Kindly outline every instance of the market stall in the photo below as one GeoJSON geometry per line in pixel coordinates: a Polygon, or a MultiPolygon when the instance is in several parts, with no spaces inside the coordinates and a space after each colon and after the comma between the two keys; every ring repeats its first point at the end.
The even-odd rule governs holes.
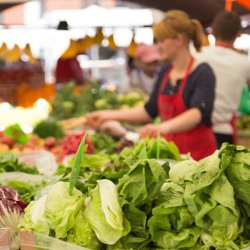
{"type": "MultiPolygon", "coordinates": [[[[64,30],[49,48],[56,47],[60,40],[66,37],[68,42],[62,41],[64,48],[56,51],[61,60],[73,59],[78,55],[83,58],[80,63],[85,69],[92,69],[95,74],[80,83],[69,81],[45,84],[46,66],[36,55],[30,43],[20,47],[17,42],[12,49],[4,43],[0,49],[0,57],[3,63],[0,73],[0,97],[4,100],[0,104],[0,250],[138,250],[166,249],[171,250],[250,250],[250,233],[249,229],[250,215],[250,116],[242,116],[238,121],[238,145],[225,144],[209,156],[196,161],[192,157],[190,152],[183,154],[173,141],[168,141],[159,132],[151,138],[139,138],[141,124],[108,120],[96,128],[87,123],[87,115],[93,111],[136,108],[143,106],[148,97],[145,93],[137,91],[120,92],[121,82],[116,82],[108,69],[110,68],[117,73],[119,67],[125,65],[121,57],[100,60],[97,46],[116,51],[120,50],[133,57],[140,40],[136,35],[139,29],[146,31],[143,36],[152,39],[152,29],[148,30],[153,20],[151,11],[145,10],[141,12],[134,11],[130,20],[126,20],[127,14],[123,8],[114,13],[110,10],[93,6],[83,11],[75,11],[74,19],[65,11],[48,14],[50,21],[55,24],[64,16],[76,32],[78,24],[87,26],[86,30],[95,27],[93,35],[86,33],[72,37],[64,30]],[[132,27],[134,20],[138,21],[130,32],[130,36],[126,45],[118,45],[120,28],[132,27]],[[112,21],[118,14],[123,19],[112,32],[108,33],[106,25],[100,21],[111,17],[108,26],[112,26],[112,21]],[[86,60],[82,57],[89,53],[93,56],[92,60],[86,60]],[[149,23],[144,23],[142,12],[148,16],[149,23]],[[100,19],[88,12],[96,9],[100,19]],[[83,14],[82,23],[77,22],[83,14]],[[108,76],[105,80],[98,76],[108,76]]],[[[208,8],[204,13],[202,8],[205,2],[192,0],[192,4],[181,1],[175,3],[166,1],[169,7],[173,6],[191,11],[206,24],[211,21],[212,16],[223,5],[222,1],[206,1],[208,8]]],[[[242,15],[247,10],[237,3],[244,1],[236,1],[235,7],[242,15]]],[[[151,123],[159,124],[161,118],[155,117],[151,123]]],[[[155,6],[161,3],[157,1],[149,2],[155,6]]]]}

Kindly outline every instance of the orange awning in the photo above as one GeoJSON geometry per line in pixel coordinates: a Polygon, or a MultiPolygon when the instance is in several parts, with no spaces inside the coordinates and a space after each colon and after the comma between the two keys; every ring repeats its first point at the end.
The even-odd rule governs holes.
{"type": "Polygon", "coordinates": [[[250,0],[236,0],[236,2],[249,9],[250,9],[250,0]]]}

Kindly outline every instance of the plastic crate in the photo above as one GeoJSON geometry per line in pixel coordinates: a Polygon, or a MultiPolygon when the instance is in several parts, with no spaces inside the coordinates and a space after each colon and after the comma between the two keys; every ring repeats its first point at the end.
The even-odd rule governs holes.
{"type": "Polygon", "coordinates": [[[2,99],[2,101],[8,102],[14,105],[16,104],[16,95],[17,85],[12,83],[0,83],[0,99],[2,99]]]}

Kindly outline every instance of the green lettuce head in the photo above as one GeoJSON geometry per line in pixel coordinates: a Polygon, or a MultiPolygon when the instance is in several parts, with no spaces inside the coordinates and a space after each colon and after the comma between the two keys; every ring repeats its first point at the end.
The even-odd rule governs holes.
{"type": "Polygon", "coordinates": [[[67,232],[74,227],[75,222],[75,218],[83,204],[84,200],[83,194],[78,190],[74,188],[72,195],[73,196],[69,195],[69,183],[65,182],[58,182],[49,190],[47,200],[46,202],[45,215],[50,228],[55,231],[55,237],[59,239],[63,239],[67,237],[67,232]]]}
{"type": "Polygon", "coordinates": [[[24,231],[35,231],[44,234],[49,235],[50,229],[49,231],[49,226],[44,215],[46,202],[47,198],[47,194],[36,201],[32,201],[26,209],[25,208],[25,213],[23,217],[18,226],[18,229],[24,231]]]}
{"type": "Polygon", "coordinates": [[[121,207],[120,207],[118,194],[115,186],[112,181],[106,180],[99,180],[96,188],[90,191],[90,196],[85,201],[85,205],[84,216],[91,227],[94,231],[97,237],[101,242],[105,244],[112,245],[116,243],[120,238],[128,234],[130,230],[130,225],[123,215],[121,207]]]}
{"type": "Polygon", "coordinates": [[[75,224],[73,228],[68,232],[67,238],[67,242],[73,243],[80,246],[88,248],[94,250],[98,250],[101,248],[101,244],[98,240],[95,234],[92,230],[89,224],[86,220],[83,215],[83,211],[81,210],[80,210],[75,219],[75,224]]]}

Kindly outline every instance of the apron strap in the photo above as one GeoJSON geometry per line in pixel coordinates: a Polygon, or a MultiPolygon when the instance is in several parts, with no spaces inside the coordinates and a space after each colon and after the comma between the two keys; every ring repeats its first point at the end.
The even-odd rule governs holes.
{"type": "MultiPolygon", "coordinates": [[[[186,84],[188,77],[193,65],[194,61],[195,61],[193,57],[192,57],[185,72],[184,78],[182,80],[181,84],[179,88],[178,94],[182,96],[183,90],[186,84]]],[[[159,92],[160,95],[163,91],[168,82],[170,74],[173,68],[173,66],[171,66],[167,72],[166,72],[160,85],[159,92]]]]}
{"type": "Polygon", "coordinates": [[[182,96],[183,92],[184,89],[189,75],[192,68],[193,64],[195,60],[193,57],[192,57],[187,68],[183,79],[179,88],[178,94],[181,96],[182,96]]]}
{"type": "Polygon", "coordinates": [[[158,93],[159,94],[161,94],[163,91],[168,82],[170,73],[171,73],[173,67],[172,64],[165,74],[162,81],[161,82],[160,87],[158,93]]]}
{"type": "Polygon", "coordinates": [[[231,118],[230,121],[226,122],[222,121],[215,121],[214,120],[213,125],[226,124],[230,125],[232,128],[233,132],[232,136],[233,140],[232,139],[233,143],[233,144],[237,144],[238,138],[237,122],[237,115],[238,114],[234,113],[231,118]]]}

